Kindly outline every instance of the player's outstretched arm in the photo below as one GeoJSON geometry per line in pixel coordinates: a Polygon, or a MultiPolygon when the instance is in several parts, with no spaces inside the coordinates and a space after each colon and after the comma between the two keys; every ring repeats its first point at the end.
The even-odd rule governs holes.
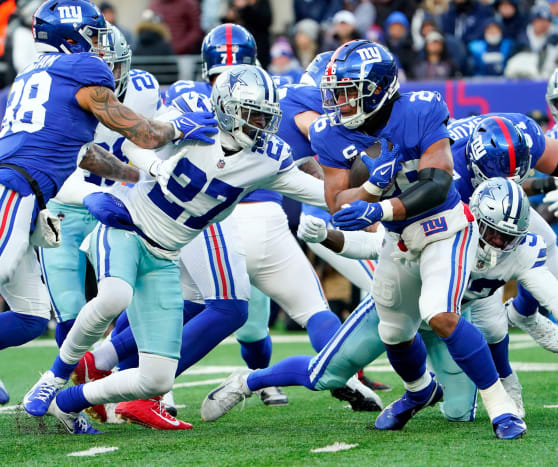
{"type": "Polygon", "coordinates": [[[121,103],[109,88],[101,86],[90,86],[79,89],[76,94],[76,98],[80,106],[91,113],[103,124],[108,128],[121,134],[142,148],[151,149],[161,147],[176,138],[175,129],[173,123],[146,119],[121,103]]]}
{"type": "Polygon", "coordinates": [[[102,177],[117,181],[129,183],[138,183],[140,173],[138,169],[121,161],[115,156],[101,147],[95,144],[91,144],[88,150],[82,159],[79,165],[82,168],[102,177]]]}

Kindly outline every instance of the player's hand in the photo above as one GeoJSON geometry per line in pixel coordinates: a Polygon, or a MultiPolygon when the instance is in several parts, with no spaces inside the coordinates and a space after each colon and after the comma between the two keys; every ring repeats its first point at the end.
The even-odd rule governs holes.
{"type": "Polygon", "coordinates": [[[301,214],[297,234],[298,238],[309,243],[320,243],[327,238],[327,227],[325,222],[323,219],[309,215],[301,214]]]}
{"type": "Polygon", "coordinates": [[[383,209],[380,203],[368,203],[362,200],[358,200],[351,203],[343,205],[341,210],[334,214],[332,220],[332,224],[336,227],[342,230],[360,230],[377,222],[382,220],[384,214],[383,209]]]}
{"type": "Polygon", "coordinates": [[[175,143],[179,143],[185,140],[198,140],[210,144],[214,144],[215,140],[211,137],[218,133],[217,125],[218,123],[214,116],[213,112],[188,112],[170,121],[175,127],[177,135],[179,132],[183,136],[178,136],[174,141],[175,143]]]}
{"type": "Polygon", "coordinates": [[[388,147],[388,141],[383,138],[380,139],[381,151],[380,156],[374,159],[364,154],[361,155],[361,160],[366,166],[369,172],[368,187],[367,191],[372,191],[377,196],[381,195],[384,190],[388,188],[394,178],[401,168],[401,163],[404,157],[399,153],[400,147],[396,143],[390,151],[388,147]]]}
{"type": "Polygon", "coordinates": [[[166,160],[159,160],[153,163],[149,170],[150,174],[154,176],[160,186],[162,191],[164,195],[169,195],[170,192],[167,187],[169,181],[176,166],[180,160],[183,156],[183,153],[179,152],[170,158],[166,160]]]}
{"type": "Polygon", "coordinates": [[[558,213],[558,190],[554,190],[549,192],[545,195],[542,202],[548,204],[548,208],[556,217],[558,213]]]}

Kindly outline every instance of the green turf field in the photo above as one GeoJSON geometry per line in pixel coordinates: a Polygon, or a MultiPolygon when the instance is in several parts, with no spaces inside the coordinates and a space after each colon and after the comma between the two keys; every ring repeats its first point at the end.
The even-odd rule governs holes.
{"type": "MultiPolygon", "coordinates": [[[[558,404],[558,364],[556,356],[537,348],[521,334],[513,334],[511,360],[527,371],[519,371],[527,414],[528,433],[525,438],[515,441],[499,441],[494,438],[485,410],[479,407],[477,421],[472,423],[450,423],[445,421],[437,407],[423,410],[400,432],[380,432],[369,429],[375,418],[375,413],[355,413],[330,396],[329,392],[312,392],[302,388],[286,388],[291,403],[285,407],[265,407],[256,396],[247,400],[243,410],[239,407],[217,422],[205,423],[200,420],[199,409],[203,398],[217,384],[206,381],[226,377],[231,369],[222,367],[242,365],[238,345],[222,344],[194,368],[195,374],[182,376],[176,381],[175,402],[186,406],[179,409],[179,418],[194,424],[194,429],[180,432],[159,432],[132,425],[96,425],[104,434],[95,436],[69,436],[53,418],[33,419],[6,407],[0,410],[0,464],[5,465],[188,465],[419,465],[558,465],[558,408],[544,408],[558,404]],[[311,453],[312,449],[328,446],[336,442],[359,445],[349,450],[332,453],[311,453]],[[70,453],[86,450],[95,447],[118,447],[115,451],[88,457],[67,457],[70,453]],[[184,386],[184,383],[204,382],[203,385],[184,386]]],[[[47,369],[57,350],[43,339],[40,346],[4,350],[1,354],[0,375],[13,397],[8,406],[19,403],[27,389],[37,380],[40,371],[47,369]]],[[[383,357],[366,374],[394,385],[394,391],[380,394],[388,404],[402,393],[402,386],[396,375],[389,370],[387,361],[383,357]]],[[[274,361],[292,354],[311,352],[310,344],[303,342],[274,343],[274,361]]],[[[304,335],[290,333],[299,338],[304,335]]]]}

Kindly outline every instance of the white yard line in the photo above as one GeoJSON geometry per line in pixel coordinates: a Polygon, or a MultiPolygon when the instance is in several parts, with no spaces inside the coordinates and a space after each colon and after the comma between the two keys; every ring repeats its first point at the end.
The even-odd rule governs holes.
{"type": "Polygon", "coordinates": [[[111,452],[115,451],[119,449],[118,447],[94,447],[87,450],[74,452],[67,454],[67,456],[72,457],[79,457],[94,456],[100,454],[111,452]]]}
{"type": "Polygon", "coordinates": [[[356,447],[360,444],[350,444],[339,442],[335,442],[334,444],[320,448],[318,448],[310,450],[311,453],[324,453],[337,452],[351,449],[356,447]]]}

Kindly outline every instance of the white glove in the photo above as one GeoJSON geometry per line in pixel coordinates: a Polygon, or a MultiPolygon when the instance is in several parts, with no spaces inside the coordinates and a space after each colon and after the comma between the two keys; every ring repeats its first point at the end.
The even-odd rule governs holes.
{"type": "Polygon", "coordinates": [[[327,238],[327,227],[325,222],[323,219],[309,215],[301,214],[297,234],[298,238],[309,243],[320,243],[327,238]]]}
{"type": "Polygon", "coordinates": [[[545,195],[543,199],[543,203],[549,204],[548,208],[555,216],[557,215],[558,207],[558,190],[554,190],[549,192],[545,195]]]}
{"type": "Polygon", "coordinates": [[[180,160],[184,155],[182,151],[179,152],[166,160],[158,160],[154,162],[151,166],[149,170],[150,174],[155,177],[162,190],[163,194],[167,195],[171,194],[167,187],[168,182],[171,177],[174,170],[176,166],[180,160]]]}

